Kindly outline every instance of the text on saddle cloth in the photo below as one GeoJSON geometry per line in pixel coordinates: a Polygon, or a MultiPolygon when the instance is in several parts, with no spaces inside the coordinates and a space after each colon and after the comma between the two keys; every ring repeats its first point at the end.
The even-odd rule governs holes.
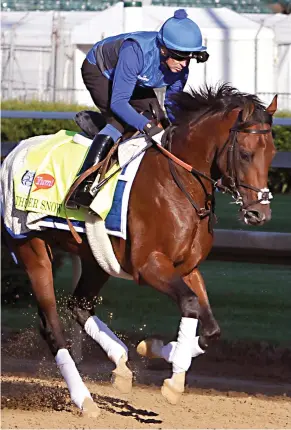
{"type": "MultiPolygon", "coordinates": [[[[14,177],[14,191],[15,207],[20,210],[28,212],[42,213],[54,216],[65,217],[65,212],[63,203],[64,199],[84,161],[90,142],[87,145],[81,144],[76,145],[73,140],[76,132],[62,130],[29,150],[23,165],[14,177]]],[[[84,210],[70,210],[69,215],[71,219],[85,220],[84,210]]]]}

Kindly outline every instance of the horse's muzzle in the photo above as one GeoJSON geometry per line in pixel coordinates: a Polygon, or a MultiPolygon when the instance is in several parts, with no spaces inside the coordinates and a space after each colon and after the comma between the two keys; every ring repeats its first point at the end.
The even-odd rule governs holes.
{"type": "Polygon", "coordinates": [[[256,210],[252,209],[254,210],[243,210],[242,213],[242,217],[245,224],[250,225],[254,225],[258,226],[263,225],[263,224],[271,219],[271,210],[266,211],[262,211],[256,210]]]}

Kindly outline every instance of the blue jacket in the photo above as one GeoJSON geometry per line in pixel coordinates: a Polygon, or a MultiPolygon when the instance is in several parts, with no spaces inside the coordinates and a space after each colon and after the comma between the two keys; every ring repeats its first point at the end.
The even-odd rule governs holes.
{"type": "Polygon", "coordinates": [[[188,69],[186,66],[181,72],[175,73],[171,72],[167,66],[163,61],[165,58],[161,56],[159,44],[156,37],[158,32],[137,32],[123,34],[107,38],[95,44],[89,52],[86,57],[89,62],[98,66],[101,71],[108,79],[113,80],[113,87],[110,107],[117,115],[127,123],[141,131],[149,120],[138,113],[130,106],[129,101],[135,86],[155,88],[167,87],[165,102],[165,106],[169,118],[172,122],[174,119],[171,109],[171,102],[168,97],[174,93],[183,89],[188,77],[188,69]]]}

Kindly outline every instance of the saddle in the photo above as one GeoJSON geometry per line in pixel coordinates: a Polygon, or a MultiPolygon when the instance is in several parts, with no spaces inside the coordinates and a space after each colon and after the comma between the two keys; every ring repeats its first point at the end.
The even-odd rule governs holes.
{"type": "MultiPolygon", "coordinates": [[[[136,130],[130,127],[129,127],[118,142],[114,145],[106,157],[96,165],[92,167],[82,174],[72,186],[66,198],[67,203],[74,191],[86,178],[94,173],[99,176],[99,183],[103,180],[106,174],[117,161],[117,148],[119,143],[130,138],[136,134],[136,130]]],[[[75,117],[75,121],[86,137],[93,139],[106,124],[106,118],[100,113],[95,111],[85,110],[77,113],[75,117]]],[[[156,111],[151,105],[149,111],[141,113],[150,119],[154,119],[162,124],[164,129],[168,124],[164,123],[166,119],[157,117],[156,111]]]]}
{"type": "MultiPolygon", "coordinates": [[[[117,149],[120,142],[128,139],[137,132],[133,129],[128,129],[111,149],[104,159],[81,174],[73,184],[70,189],[65,199],[65,207],[70,208],[70,203],[68,203],[72,195],[81,183],[91,176],[93,180],[95,191],[106,181],[105,176],[108,171],[117,163],[118,159],[117,149]],[[98,177],[98,183],[96,180],[98,177]]],[[[89,111],[81,111],[76,114],[75,119],[76,124],[81,128],[82,132],[81,134],[88,138],[93,139],[96,134],[98,134],[101,129],[105,127],[106,121],[104,117],[100,113],[93,111],[89,111]]]]}

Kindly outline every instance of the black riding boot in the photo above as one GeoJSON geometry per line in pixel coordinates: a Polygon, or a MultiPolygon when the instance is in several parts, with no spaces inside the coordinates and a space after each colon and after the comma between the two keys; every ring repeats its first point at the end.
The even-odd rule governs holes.
{"type": "MultiPolygon", "coordinates": [[[[114,143],[113,139],[107,135],[97,134],[94,138],[91,145],[83,165],[81,172],[82,173],[89,169],[89,168],[103,160],[107,155],[114,143]]],[[[92,197],[89,191],[95,179],[95,175],[90,175],[78,186],[69,200],[67,205],[69,208],[72,204],[84,207],[89,207],[92,201],[92,197]]]]}

